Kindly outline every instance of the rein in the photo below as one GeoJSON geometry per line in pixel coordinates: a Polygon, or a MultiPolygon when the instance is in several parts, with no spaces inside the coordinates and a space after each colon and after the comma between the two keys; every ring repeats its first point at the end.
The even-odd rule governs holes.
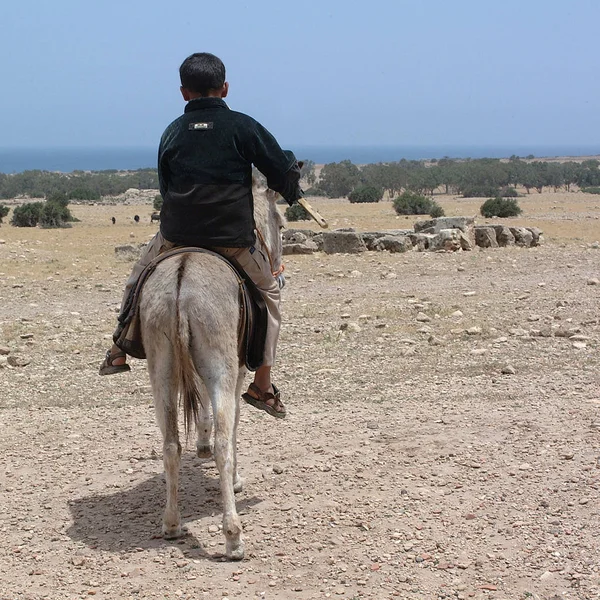
{"type": "Polygon", "coordinates": [[[267,255],[271,269],[273,277],[277,278],[285,271],[285,266],[282,262],[278,270],[275,269],[273,260],[271,254],[263,236],[260,230],[256,229],[257,236],[259,239],[267,255]]]}

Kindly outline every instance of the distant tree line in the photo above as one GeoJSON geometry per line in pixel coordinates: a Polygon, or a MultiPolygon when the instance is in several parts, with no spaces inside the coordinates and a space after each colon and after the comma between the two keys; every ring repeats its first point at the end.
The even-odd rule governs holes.
{"type": "Polygon", "coordinates": [[[112,196],[121,194],[130,188],[143,189],[158,189],[158,177],[156,169],[142,169],[134,171],[124,171],[110,170],[89,172],[77,171],[70,173],[62,173],[37,170],[32,170],[14,174],[6,174],[0,173],[0,199],[14,198],[18,196],[28,196],[34,198],[48,198],[54,194],[63,194],[68,200],[84,200],[93,201],[98,200],[103,196],[112,196]]]}
{"type": "MultiPolygon", "coordinates": [[[[398,162],[370,164],[359,167],[348,160],[326,164],[321,171],[319,180],[307,191],[311,194],[332,197],[350,197],[355,190],[367,187],[386,192],[391,199],[404,191],[425,195],[433,195],[438,189],[447,194],[461,195],[465,197],[507,197],[516,196],[515,186],[522,186],[529,194],[533,189],[541,193],[546,186],[557,191],[562,188],[569,192],[574,184],[584,190],[600,185],[600,162],[596,160],[562,162],[526,161],[512,156],[507,162],[496,159],[477,159],[455,160],[446,158],[435,161],[416,161],[402,160],[398,162]]],[[[377,194],[371,192],[371,197],[376,198],[377,194]]]]}
{"type": "MultiPolygon", "coordinates": [[[[429,161],[402,160],[397,162],[370,164],[359,167],[348,160],[325,164],[317,178],[314,161],[305,160],[301,172],[303,186],[309,194],[337,197],[348,197],[354,202],[377,202],[387,191],[388,197],[393,198],[406,191],[432,196],[436,191],[468,197],[516,197],[516,186],[521,186],[529,193],[533,190],[540,192],[545,188],[571,190],[572,185],[590,193],[600,187],[600,162],[596,160],[556,162],[524,160],[514,156],[507,160],[493,159],[473,159],[457,160],[447,158],[429,161]]],[[[63,173],[35,170],[14,174],[0,174],[0,199],[28,196],[34,198],[48,198],[53,194],[64,194],[68,200],[96,201],[103,196],[113,196],[121,194],[130,188],[143,189],[158,189],[158,177],[156,169],[141,169],[134,171],[119,171],[115,170],[63,173]]],[[[261,184],[265,184],[264,177],[255,170],[254,175],[261,184]]]]}

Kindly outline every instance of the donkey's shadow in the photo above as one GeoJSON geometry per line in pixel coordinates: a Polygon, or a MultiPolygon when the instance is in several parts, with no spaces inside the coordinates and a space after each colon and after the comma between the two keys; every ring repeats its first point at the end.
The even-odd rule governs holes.
{"type": "MultiPolygon", "coordinates": [[[[162,515],[166,499],[164,475],[160,473],[128,489],[109,494],[96,494],[68,502],[73,521],[66,533],[73,540],[82,542],[92,549],[120,551],[142,548],[152,548],[175,544],[187,546],[191,555],[212,559],[219,559],[222,554],[212,554],[204,550],[200,541],[189,532],[178,540],[164,540],[161,535],[162,515]]],[[[214,514],[220,523],[222,511],[218,474],[207,474],[206,466],[190,456],[182,456],[180,475],[180,489],[179,505],[182,515],[182,523],[188,523],[214,514]]],[[[243,515],[250,507],[262,501],[259,497],[238,498],[237,505],[239,513],[243,515]]],[[[219,533],[219,543],[225,539],[219,533]]]]}

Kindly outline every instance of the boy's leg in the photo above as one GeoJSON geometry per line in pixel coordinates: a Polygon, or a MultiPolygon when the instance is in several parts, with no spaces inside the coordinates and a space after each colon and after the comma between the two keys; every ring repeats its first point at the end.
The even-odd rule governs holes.
{"type": "Polygon", "coordinates": [[[266,304],[268,316],[267,329],[263,359],[263,365],[256,370],[253,383],[247,392],[252,396],[259,396],[258,400],[260,405],[272,415],[281,418],[286,414],[284,405],[280,402],[278,390],[271,383],[271,369],[275,362],[276,350],[281,323],[280,304],[280,290],[277,281],[273,276],[269,261],[258,240],[254,248],[212,248],[217,252],[237,262],[253,281],[262,294],[266,304]]]}
{"type": "MultiPolygon", "coordinates": [[[[170,242],[166,241],[159,231],[150,241],[142,253],[141,257],[134,266],[125,286],[125,290],[122,298],[121,307],[121,313],[132,289],[136,284],[142,272],[147,265],[163,251],[171,249],[175,245],[170,242]]],[[[100,369],[100,374],[112,374],[129,370],[126,361],[126,356],[114,343],[108,352],[100,369]]]]}
{"type": "Polygon", "coordinates": [[[134,266],[130,275],[126,283],[121,305],[121,311],[122,311],[131,290],[136,284],[144,268],[162,252],[172,248],[176,245],[165,240],[159,230],[154,237],[149,241],[140,258],[134,266]]]}

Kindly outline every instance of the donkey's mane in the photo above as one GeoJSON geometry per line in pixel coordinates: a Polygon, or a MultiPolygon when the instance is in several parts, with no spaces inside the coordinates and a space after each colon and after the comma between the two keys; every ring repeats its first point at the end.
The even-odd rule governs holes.
{"type": "Polygon", "coordinates": [[[256,225],[263,235],[269,247],[272,248],[274,244],[271,232],[272,228],[268,226],[269,219],[273,219],[277,226],[277,231],[286,226],[286,220],[276,206],[276,200],[280,197],[278,193],[268,189],[259,189],[255,187],[253,190],[254,202],[254,213],[256,225]]]}

